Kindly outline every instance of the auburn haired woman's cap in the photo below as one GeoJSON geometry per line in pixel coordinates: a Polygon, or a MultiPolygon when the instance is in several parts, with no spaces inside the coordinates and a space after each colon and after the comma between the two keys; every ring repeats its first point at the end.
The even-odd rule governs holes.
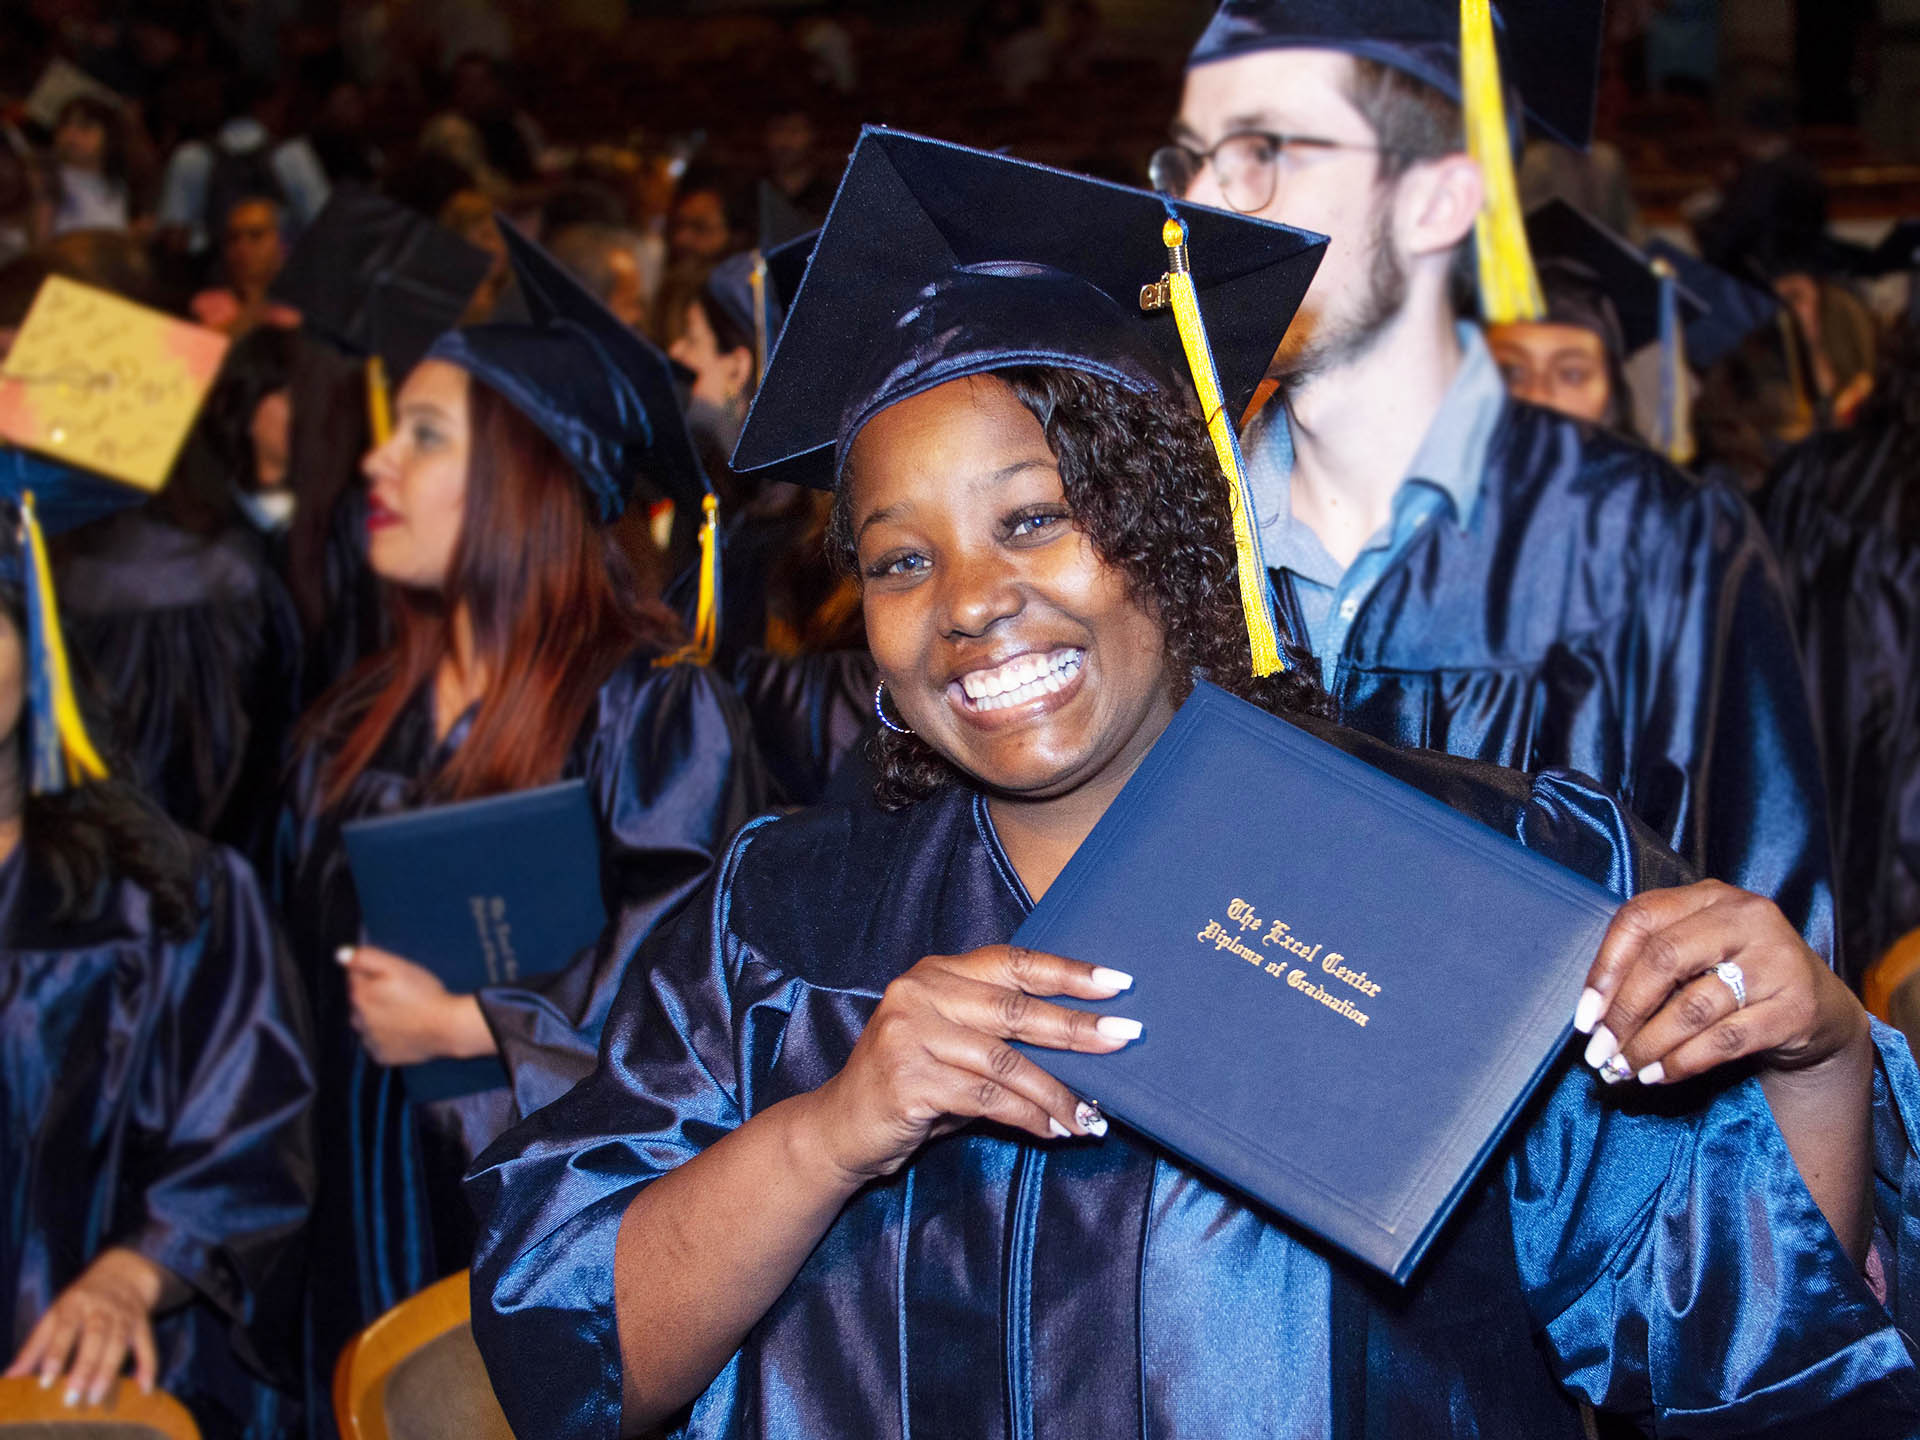
{"type": "Polygon", "coordinates": [[[924,137],[869,127],[862,134],[795,297],[732,461],[742,471],[794,461],[794,478],[831,488],[853,436],[878,411],[949,380],[1021,366],[1059,366],[1102,375],[1134,391],[1194,391],[1182,330],[1162,284],[1170,269],[1167,224],[1183,223],[1192,285],[1204,314],[1222,403],[1235,419],[1245,410],[1311,280],[1327,241],[1315,234],[924,137]],[[1143,309],[1143,290],[1157,286],[1159,303],[1143,309]]]}
{"type": "Polygon", "coordinates": [[[666,354],[610,312],[547,253],[504,220],[499,221],[529,323],[492,323],[447,331],[432,345],[428,356],[460,366],[500,395],[554,443],[578,473],[597,519],[608,524],[623,513],[636,479],[643,473],[677,502],[697,514],[713,491],[687,433],[675,390],[675,371],[666,354]]]}
{"type": "MultiPolygon", "coordinates": [[[[1458,103],[1462,101],[1462,0],[1225,0],[1189,54],[1188,69],[1264,50],[1295,47],[1334,50],[1372,60],[1416,77],[1458,103]]],[[[1604,0],[1497,0],[1492,9],[1508,80],[1519,93],[1528,116],[1544,133],[1582,150],[1591,142],[1598,91],[1604,0]]]]}

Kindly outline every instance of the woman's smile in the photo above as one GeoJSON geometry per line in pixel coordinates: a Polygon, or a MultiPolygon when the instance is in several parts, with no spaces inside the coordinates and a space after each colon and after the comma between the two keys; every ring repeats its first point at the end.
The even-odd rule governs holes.
{"type": "Polygon", "coordinates": [[[948,685],[948,699],[958,712],[969,719],[996,724],[1047,714],[1064,707],[1081,689],[1086,650],[1071,646],[1047,651],[1027,650],[999,662],[968,670],[948,685]]]}

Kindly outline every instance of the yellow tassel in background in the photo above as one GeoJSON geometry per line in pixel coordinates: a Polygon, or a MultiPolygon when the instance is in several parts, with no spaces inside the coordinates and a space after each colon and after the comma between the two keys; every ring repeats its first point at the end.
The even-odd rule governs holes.
{"type": "Polygon", "coordinates": [[[654,664],[662,666],[684,663],[710,664],[717,649],[720,597],[718,510],[718,498],[709,493],[702,499],[703,517],[698,539],[700,548],[699,575],[693,635],[689,644],[657,659],[654,664]]]}
{"type": "Polygon", "coordinates": [[[1490,325],[1543,319],[1545,306],[1528,245],[1518,194],[1512,147],[1489,0],[1461,0],[1462,95],[1468,151],[1481,168],[1486,195],[1475,228],[1482,319],[1490,325]]]}
{"type": "Polygon", "coordinates": [[[21,510],[30,581],[37,595],[41,644],[44,652],[53,723],[65,767],[67,784],[107,778],[108,770],[88,736],[73,690],[52,578],[52,572],[32,493],[23,495],[21,510]]]}
{"type": "Polygon", "coordinates": [[[376,354],[368,357],[366,364],[366,374],[368,413],[372,444],[376,448],[385,444],[391,436],[393,427],[389,387],[382,357],[376,354]]]}

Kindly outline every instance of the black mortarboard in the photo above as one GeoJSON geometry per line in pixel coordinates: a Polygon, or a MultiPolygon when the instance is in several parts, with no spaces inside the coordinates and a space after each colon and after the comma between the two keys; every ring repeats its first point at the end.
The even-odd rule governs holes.
{"type": "Polygon", "coordinates": [[[486,253],[412,210],[364,188],[335,189],[322,211],[305,231],[270,290],[275,298],[299,310],[307,327],[354,355],[380,357],[394,382],[403,379],[436,338],[458,322],[492,263],[486,253]]]}
{"type": "Polygon", "coordinates": [[[456,364],[496,391],[552,441],[574,466],[600,522],[610,522],[623,512],[635,481],[642,472],[678,503],[698,510],[712,490],[687,434],[674,389],[674,371],[665,353],[618,319],[544,251],[507,222],[500,221],[514,273],[531,320],[525,324],[492,323],[447,331],[429,350],[429,356],[456,364]]]}
{"type": "MultiPolygon", "coordinates": [[[[1661,337],[1662,280],[1648,255],[1565,200],[1553,199],[1531,211],[1526,220],[1527,233],[1547,305],[1547,321],[1591,328],[1605,338],[1617,359],[1624,361],[1661,337]]],[[[1682,325],[1698,320],[1706,313],[1705,303],[1685,290],[1683,282],[1678,298],[1682,325]]]]}
{"type": "Polygon", "coordinates": [[[790,308],[803,280],[821,231],[817,227],[764,253],[769,285],[769,297],[778,307],[782,318],[790,308]]]}
{"type": "MultiPolygon", "coordinates": [[[[1263,50],[1281,48],[1331,49],[1366,58],[1413,75],[1459,103],[1461,99],[1461,0],[1225,0],[1190,54],[1189,68],[1263,50]]],[[[1492,7],[1505,58],[1504,70],[1531,120],[1552,137],[1582,150],[1591,142],[1597,97],[1604,0],[1500,0],[1492,7]]]]}
{"type": "Polygon", "coordinates": [[[1649,256],[1671,264],[1683,287],[1702,302],[1705,311],[1685,324],[1687,356],[1692,367],[1707,370],[1736,349],[1747,336],[1772,321],[1782,304],[1773,291],[1760,287],[1691,254],[1666,239],[1655,238],[1646,246],[1649,256]]]}
{"type": "Polygon", "coordinates": [[[1141,310],[1140,292],[1169,269],[1162,228],[1171,213],[1186,223],[1194,283],[1203,304],[1227,414],[1236,418],[1246,407],[1315,271],[1326,241],[1310,233],[923,137],[869,127],[858,142],[739,441],[732,465],[748,471],[807,456],[811,481],[827,487],[836,482],[836,454],[878,410],[954,378],[1027,365],[1055,365],[1097,373],[1137,391],[1168,389],[1187,373],[1182,339],[1171,312],[1141,310]]]}
{"type": "Polygon", "coordinates": [[[1864,257],[1859,268],[1859,274],[1874,278],[1906,272],[1920,271],[1920,220],[1905,219],[1896,223],[1886,237],[1864,257]]]}

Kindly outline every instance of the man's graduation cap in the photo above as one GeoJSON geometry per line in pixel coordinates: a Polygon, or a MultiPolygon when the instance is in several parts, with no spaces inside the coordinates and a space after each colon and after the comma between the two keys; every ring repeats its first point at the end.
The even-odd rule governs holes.
{"type": "Polygon", "coordinates": [[[427,356],[457,365],[496,392],[553,442],[577,473],[593,515],[604,525],[620,517],[642,471],[679,505],[705,512],[702,531],[703,605],[695,643],[711,608],[704,603],[718,577],[714,535],[717,500],[685,427],[675,390],[675,370],[665,353],[621,321],[548,254],[509,223],[498,221],[528,317],[528,323],[491,323],[446,331],[431,347],[427,356]]]}
{"type": "Polygon", "coordinates": [[[146,497],[140,489],[95,476],[11,446],[0,445],[0,582],[21,587],[25,600],[25,719],[29,793],[52,794],[88,780],[105,778],[108,770],[89,737],[73,689],[45,539],[139,502],[146,497]]]}
{"type": "Polygon", "coordinates": [[[1334,49],[1411,74],[1462,106],[1468,151],[1482,164],[1488,197],[1475,227],[1483,317],[1491,323],[1539,318],[1541,301],[1527,254],[1513,167],[1513,132],[1508,123],[1503,68],[1527,115],[1543,132],[1579,150],[1590,144],[1597,99],[1604,0],[1361,0],[1225,0],[1190,54],[1189,69],[1273,48],[1334,49]]]}
{"type": "Polygon", "coordinates": [[[1773,321],[1782,306],[1777,294],[1693,255],[1666,239],[1654,238],[1646,248],[1650,257],[1670,265],[1687,293],[1699,299],[1705,311],[1685,322],[1686,353],[1690,364],[1699,371],[1709,369],[1737,348],[1750,334],[1773,321]]]}
{"type": "Polygon", "coordinates": [[[954,379],[1022,366],[1059,366],[1098,375],[1135,392],[1195,392],[1231,486],[1244,601],[1259,674],[1281,665],[1234,426],[1266,371],[1278,336],[1300,303],[1325,248],[1325,237],[944,142],[869,127],[860,138],[738,443],[732,465],[742,471],[804,460],[814,484],[832,486],[861,427],[879,411],[954,379]]]}

